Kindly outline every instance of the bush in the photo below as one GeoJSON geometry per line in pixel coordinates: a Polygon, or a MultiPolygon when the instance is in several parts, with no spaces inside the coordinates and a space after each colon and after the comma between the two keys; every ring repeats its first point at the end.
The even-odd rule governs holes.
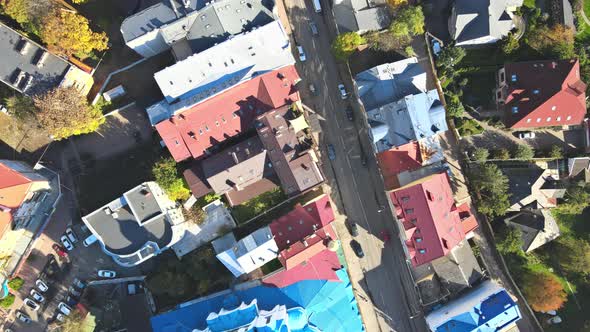
{"type": "Polygon", "coordinates": [[[496,241],[496,246],[499,252],[504,255],[511,254],[519,254],[519,255],[524,253],[522,249],[523,243],[521,229],[517,228],[506,226],[504,230],[500,233],[499,240],[496,241]]]}
{"type": "Polygon", "coordinates": [[[357,50],[358,46],[366,43],[366,40],[357,33],[355,32],[348,32],[346,33],[340,34],[336,37],[331,46],[332,53],[338,60],[345,61],[357,50]]]}
{"type": "Polygon", "coordinates": [[[467,136],[481,134],[483,131],[483,129],[476,120],[467,118],[456,118],[455,121],[456,128],[461,136],[465,137],[467,136]]]}
{"type": "Polygon", "coordinates": [[[474,160],[478,162],[484,162],[488,159],[489,155],[489,150],[488,150],[484,148],[476,148],[473,152],[473,154],[472,155],[474,160]]]}
{"type": "Polygon", "coordinates": [[[163,158],[160,161],[156,162],[152,169],[152,173],[157,184],[161,186],[171,200],[175,201],[180,200],[187,200],[190,196],[190,191],[184,180],[179,174],[176,163],[171,157],[163,158]]]}
{"type": "Polygon", "coordinates": [[[8,285],[12,290],[17,291],[21,289],[24,284],[24,280],[23,279],[19,277],[15,277],[8,282],[8,285]]]}
{"type": "Polygon", "coordinates": [[[11,307],[15,300],[15,296],[12,294],[8,294],[7,296],[0,300],[0,307],[7,309],[11,307]]]}
{"type": "Polygon", "coordinates": [[[563,158],[563,150],[560,146],[556,145],[553,145],[549,153],[549,157],[555,159],[559,159],[563,158]]]}
{"type": "Polygon", "coordinates": [[[499,149],[493,150],[492,157],[492,159],[495,159],[506,160],[510,158],[510,153],[507,149],[503,148],[499,149]]]}
{"type": "Polygon", "coordinates": [[[519,144],[515,150],[514,153],[514,158],[516,159],[531,160],[534,156],[534,149],[528,145],[524,144],[519,144]]]}

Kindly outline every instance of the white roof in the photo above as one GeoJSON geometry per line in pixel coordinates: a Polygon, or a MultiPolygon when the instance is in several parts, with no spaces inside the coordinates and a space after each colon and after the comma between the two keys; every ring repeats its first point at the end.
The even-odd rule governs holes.
{"type": "Polygon", "coordinates": [[[202,52],[197,53],[174,65],[155,73],[154,77],[167,101],[171,102],[178,98],[185,99],[191,97],[188,102],[192,105],[239,83],[250,79],[254,76],[295,63],[289,45],[289,39],[279,21],[274,21],[266,25],[245,33],[231,37],[227,40],[202,52]]]}

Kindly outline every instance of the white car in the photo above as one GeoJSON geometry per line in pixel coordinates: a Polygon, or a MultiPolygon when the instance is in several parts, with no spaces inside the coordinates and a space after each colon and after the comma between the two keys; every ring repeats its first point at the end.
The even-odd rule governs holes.
{"type": "Polygon", "coordinates": [[[63,235],[60,239],[60,240],[62,244],[66,249],[68,251],[72,251],[74,248],[73,244],[69,241],[67,236],[65,235],[63,235]]]}
{"type": "Polygon", "coordinates": [[[341,99],[343,99],[343,100],[348,98],[348,93],[347,93],[344,85],[343,84],[339,84],[338,87],[339,90],[341,95],[341,99]]]}
{"type": "Polygon", "coordinates": [[[519,132],[517,135],[519,139],[531,139],[535,138],[535,133],[531,131],[522,131],[524,132],[519,132]]]}
{"type": "Polygon", "coordinates": [[[107,270],[99,270],[98,272],[98,276],[104,278],[114,278],[116,277],[116,273],[115,271],[107,270]]]}
{"type": "Polygon", "coordinates": [[[44,302],[45,298],[37,291],[38,290],[32,289],[30,293],[30,294],[34,300],[40,303],[44,302]]]}
{"type": "Polygon", "coordinates": [[[84,246],[87,247],[91,245],[92,244],[97,241],[97,237],[93,234],[89,236],[83,241],[84,246]]]}
{"type": "Polygon", "coordinates": [[[60,302],[58,305],[58,309],[66,316],[70,314],[72,310],[68,305],[63,302],[60,302]]]}
{"type": "Polygon", "coordinates": [[[76,235],[71,228],[72,227],[68,227],[65,231],[66,234],[71,243],[74,244],[78,242],[78,239],[76,235]]]}
{"type": "Polygon", "coordinates": [[[47,284],[43,281],[41,279],[37,279],[35,285],[36,283],[37,288],[42,292],[47,292],[48,288],[47,284]]]}
{"type": "Polygon", "coordinates": [[[305,62],[306,60],[306,55],[304,51],[302,46],[297,46],[297,47],[299,58],[301,62],[305,62]]]}
{"type": "Polygon", "coordinates": [[[29,316],[20,311],[17,311],[16,314],[17,319],[24,323],[31,323],[31,320],[29,316]]]}
{"type": "Polygon", "coordinates": [[[59,313],[56,315],[56,319],[60,322],[64,322],[65,318],[65,315],[61,313],[59,313]]]}
{"type": "Polygon", "coordinates": [[[40,308],[39,304],[37,303],[33,300],[29,298],[27,298],[23,301],[25,305],[31,309],[31,310],[36,311],[40,308]]]}

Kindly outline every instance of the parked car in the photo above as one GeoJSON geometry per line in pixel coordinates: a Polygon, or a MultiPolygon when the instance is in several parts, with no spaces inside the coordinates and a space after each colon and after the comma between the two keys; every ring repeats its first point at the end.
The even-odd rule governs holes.
{"type": "Polygon", "coordinates": [[[348,105],[345,110],[345,111],[347,118],[349,121],[353,121],[354,120],[354,116],[352,107],[349,105],[348,105]]]}
{"type": "Polygon", "coordinates": [[[78,242],[78,239],[76,235],[70,226],[65,231],[66,234],[71,243],[74,244],[78,242]]]}
{"type": "Polygon", "coordinates": [[[433,39],[432,42],[432,49],[435,56],[438,56],[441,51],[441,43],[440,45],[439,41],[433,39]]]}
{"type": "Polygon", "coordinates": [[[38,289],[42,292],[47,292],[48,288],[47,284],[42,280],[41,279],[37,279],[35,284],[38,289]]]}
{"type": "Polygon", "coordinates": [[[354,237],[358,236],[358,228],[356,223],[352,221],[348,221],[348,229],[351,235],[354,237]]]}
{"type": "Polygon", "coordinates": [[[317,96],[318,94],[318,92],[314,84],[313,83],[309,85],[309,88],[311,92],[314,96],[317,96]]]}
{"type": "Polygon", "coordinates": [[[52,245],[52,247],[58,255],[58,256],[63,257],[67,257],[68,255],[68,254],[65,249],[61,246],[58,244],[56,243],[52,245]]]}
{"type": "Polygon", "coordinates": [[[520,139],[530,139],[535,138],[535,133],[531,131],[522,131],[517,133],[517,137],[520,139]]]}
{"type": "Polygon", "coordinates": [[[319,32],[316,23],[312,21],[309,22],[310,29],[312,33],[313,36],[318,36],[319,34],[319,32]]]}
{"type": "Polygon", "coordinates": [[[115,271],[107,270],[99,270],[98,272],[98,276],[104,278],[114,278],[116,277],[116,273],[115,271]]]}
{"type": "Polygon", "coordinates": [[[63,313],[59,313],[56,315],[56,319],[60,322],[64,322],[65,318],[65,315],[61,314],[63,313]]]}
{"type": "Polygon", "coordinates": [[[361,150],[360,158],[362,166],[366,166],[367,164],[367,158],[366,154],[362,151],[361,150]]]}
{"type": "Polygon", "coordinates": [[[66,316],[70,314],[72,310],[68,305],[63,302],[60,302],[58,305],[58,309],[66,316]]]}
{"type": "Polygon", "coordinates": [[[43,295],[42,295],[37,291],[38,290],[32,289],[30,293],[30,294],[34,300],[40,303],[44,302],[45,299],[43,295]]]}
{"type": "Polygon", "coordinates": [[[303,62],[307,61],[306,60],[306,55],[304,51],[302,46],[297,46],[297,49],[300,61],[303,62]]]}
{"type": "Polygon", "coordinates": [[[360,243],[355,240],[351,240],[350,244],[357,257],[362,258],[364,257],[364,253],[360,243]]]}
{"type": "Polygon", "coordinates": [[[75,278],[73,282],[73,286],[74,286],[81,290],[85,288],[86,287],[86,283],[78,278],[75,278]]]}
{"type": "Polygon", "coordinates": [[[39,308],[40,307],[38,303],[33,300],[29,298],[27,298],[23,301],[24,303],[24,304],[32,310],[35,311],[37,311],[39,308]]]}
{"type": "Polygon", "coordinates": [[[63,235],[60,239],[60,240],[64,247],[67,251],[72,251],[74,248],[73,244],[69,241],[67,236],[65,235],[63,235]]]}
{"type": "Polygon", "coordinates": [[[24,313],[20,311],[17,311],[16,314],[17,319],[18,319],[22,322],[28,324],[32,322],[32,321],[29,316],[24,313]]]}
{"type": "Polygon", "coordinates": [[[73,297],[69,295],[64,299],[64,302],[69,306],[75,306],[78,302],[78,300],[73,297]]]}
{"type": "Polygon", "coordinates": [[[74,286],[70,286],[68,289],[69,293],[75,297],[79,298],[80,297],[82,293],[75,288],[74,286]]]}
{"type": "Polygon", "coordinates": [[[347,93],[344,85],[343,84],[339,84],[338,87],[339,90],[341,95],[341,99],[343,99],[343,100],[348,98],[348,93],[347,93]]]}
{"type": "Polygon", "coordinates": [[[336,158],[336,154],[334,146],[332,144],[328,144],[327,146],[327,150],[328,156],[330,160],[335,160],[336,158]]]}
{"type": "Polygon", "coordinates": [[[96,242],[97,238],[93,233],[92,235],[88,236],[83,242],[84,246],[87,247],[96,242]]]}

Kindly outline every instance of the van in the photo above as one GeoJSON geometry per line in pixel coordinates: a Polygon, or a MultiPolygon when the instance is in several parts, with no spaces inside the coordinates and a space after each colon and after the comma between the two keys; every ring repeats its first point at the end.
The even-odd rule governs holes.
{"type": "Polygon", "coordinates": [[[87,247],[94,243],[97,239],[95,235],[93,234],[91,235],[85,239],[83,243],[85,247],[87,247]]]}
{"type": "Polygon", "coordinates": [[[322,9],[321,10],[321,5],[320,0],[313,0],[313,5],[316,13],[321,13],[322,9]]]}

